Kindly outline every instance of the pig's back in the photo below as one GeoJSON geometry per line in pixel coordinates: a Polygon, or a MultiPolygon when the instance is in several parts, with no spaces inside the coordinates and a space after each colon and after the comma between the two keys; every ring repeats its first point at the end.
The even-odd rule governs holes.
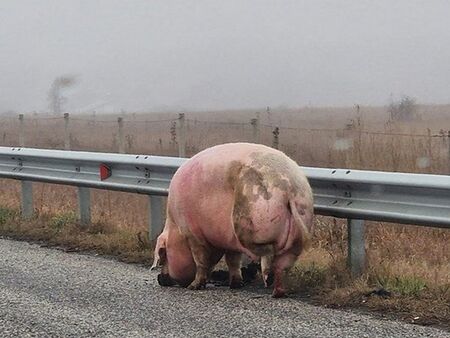
{"type": "Polygon", "coordinates": [[[245,143],[233,143],[225,144],[206,149],[193,157],[179,168],[172,180],[169,193],[169,213],[176,224],[182,229],[188,229],[198,238],[205,240],[214,246],[228,250],[238,250],[240,246],[236,236],[233,224],[234,188],[233,180],[237,179],[240,169],[243,165],[251,165],[253,153],[270,153],[283,154],[267,146],[245,143]]]}

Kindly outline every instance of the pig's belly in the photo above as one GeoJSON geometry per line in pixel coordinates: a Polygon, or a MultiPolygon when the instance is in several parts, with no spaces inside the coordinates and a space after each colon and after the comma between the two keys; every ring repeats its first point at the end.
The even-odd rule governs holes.
{"type": "Polygon", "coordinates": [[[205,225],[202,229],[202,235],[209,244],[216,248],[222,249],[228,251],[239,251],[239,248],[233,225],[229,218],[225,220],[218,219],[208,225],[210,226],[205,225]]]}
{"type": "Polygon", "coordinates": [[[219,194],[208,198],[204,198],[200,203],[187,203],[185,210],[189,210],[186,218],[187,222],[186,226],[188,226],[194,236],[205,241],[215,248],[233,251],[239,251],[239,243],[235,234],[234,227],[232,220],[232,210],[233,202],[231,194],[219,194]]]}

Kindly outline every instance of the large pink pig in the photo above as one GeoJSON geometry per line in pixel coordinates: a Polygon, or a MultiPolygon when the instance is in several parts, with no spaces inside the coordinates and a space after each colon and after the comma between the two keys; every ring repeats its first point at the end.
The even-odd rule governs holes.
{"type": "Polygon", "coordinates": [[[285,293],[282,274],[292,266],[309,240],[313,216],[313,199],[311,189],[305,176],[296,163],[280,151],[261,145],[245,143],[231,143],[216,146],[202,151],[183,164],[178,170],[171,181],[168,199],[167,218],[164,230],[158,239],[155,258],[163,268],[158,280],[161,285],[172,285],[176,283],[194,289],[204,288],[211,270],[224,254],[230,276],[230,288],[243,286],[240,267],[241,255],[244,254],[257,261],[262,256],[263,281],[267,282],[269,271],[274,273],[274,284],[273,297],[282,297],[285,293]]]}

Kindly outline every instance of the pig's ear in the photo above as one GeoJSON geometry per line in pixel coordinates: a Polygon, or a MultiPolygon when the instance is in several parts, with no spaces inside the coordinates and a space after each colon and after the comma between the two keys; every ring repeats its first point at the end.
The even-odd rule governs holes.
{"type": "Polygon", "coordinates": [[[164,265],[166,260],[166,254],[165,241],[162,243],[157,243],[154,254],[154,260],[150,270],[152,270],[156,269],[156,268],[164,265]]]}

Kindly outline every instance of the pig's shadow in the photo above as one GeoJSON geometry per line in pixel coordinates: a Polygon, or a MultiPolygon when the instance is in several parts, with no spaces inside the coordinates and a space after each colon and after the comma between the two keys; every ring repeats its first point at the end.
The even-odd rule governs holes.
{"type": "MultiPolygon", "coordinates": [[[[251,263],[246,266],[241,268],[241,271],[243,279],[243,286],[247,286],[252,284],[255,280],[258,274],[261,270],[260,263],[251,263]]],[[[211,274],[209,283],[213,284],[214,286],[221,287],[225,287],[229,286],[229,272],[225,270],[214,270],[211,274]]],[[[268,283],[270,286],[273,282],[273,273],[269,277],[268,283]]]]}
{"type": "MultiPolygon", "coordinates": [[[[264,287],[264,285],[258,276],[261,272],[261,267],[259,263],[255,263],[253,262],[241,268],[241,271],[243,279],[243,286],[246,291],[256,294],[256,296],[250,298],[258,298],[263,297],[268,294],[268,289],[264,287]]],[[[229,287],[229,273],[227,270],[219,269],[213,271],[207,284],[207,288],[222,287],[229,287]]],[[[269,275],[268,282],[269,288],[273,283],[274,277],[272,273],[269,275]]],[[[299,296],[295,293],[293,294],[289,292],[287,296],[288,296],[289,298],[299,296]]],[[[157,282],[161,285],[159,278],[157,282]]]]}

